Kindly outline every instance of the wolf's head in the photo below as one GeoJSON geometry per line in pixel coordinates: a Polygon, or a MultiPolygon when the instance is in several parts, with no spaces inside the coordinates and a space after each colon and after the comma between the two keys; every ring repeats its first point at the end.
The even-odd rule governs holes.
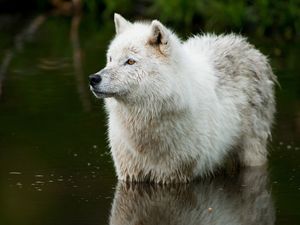
{"type": "Polygon", "coordinates": [[[179,40],[175,34],[174,34],[161,23],[155,20],[150,23],[145,23],[139,22],[131,23],[118,14],[114,14],[114,19],[116,32],[116,36],[111,43],[107,52],[107,63],[105,67],[97,73],[90,76],[90,87],[95,96],[99,98],[112,97],[133,101],[137,101],[156,98],[164,98],[171,94],[173,87],[178,85],[174,76],[178,71],[178,61],[177,52],[181,45],[179,40]]]}

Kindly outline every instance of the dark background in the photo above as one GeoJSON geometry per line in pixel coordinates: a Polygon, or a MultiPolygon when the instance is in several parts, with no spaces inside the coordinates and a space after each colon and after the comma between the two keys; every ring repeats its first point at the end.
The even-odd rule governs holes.
{"type": "Polygon", "coordinates": [[[0,0],[0,197],[0,223],[8,225],[27,224],[107,224],[115,186],[117,182],[106,140],[106,120],[101,101],[94,98],[89,91],[87,76],[101,69],[105,64],[105,54],[107,46],[114,35],[113,13],[118,12],[131,21],[138,19],[157,19],[173,29],[184,39],[193,34],[204,32],[226,33],[235,32],[244,35],[259,49],[268,56],[281,87],[277,87],[277,108],[276,121],[273,131],[273,140],[269,147],[270,153],[268,170],[271,190],[276,212],[276,224],[300,224],[300,218],[300,47],[300,0],[282,1],[260,0],[247,1],[203,0],[195,1],[173,0],[141,0],[137,1],[113,0],[92,0],[78,1],[46,0],[32,1],[0,0]]]}

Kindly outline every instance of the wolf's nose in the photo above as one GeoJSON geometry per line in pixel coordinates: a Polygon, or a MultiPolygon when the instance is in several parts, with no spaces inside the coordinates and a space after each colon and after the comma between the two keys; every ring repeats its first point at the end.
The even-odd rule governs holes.
{"type": "Polygon", "coordinates": [[[94,86],[100,83],[101,82],[101,78],[100,75],[96,74],[93,74],[89,76],[89,81],[91,86],[94,86]]]}

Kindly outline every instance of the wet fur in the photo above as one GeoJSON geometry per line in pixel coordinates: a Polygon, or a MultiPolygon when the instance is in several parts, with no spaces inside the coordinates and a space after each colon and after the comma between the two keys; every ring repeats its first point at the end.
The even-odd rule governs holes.
{"type": "Polygon", "coordinates": [[[242,37],[234,34],[217,36],[211,34],[195,36],[183,42],[171,31],[158,21],[154,21],[150,24],[141,22],[131,23],[119,15],[115,15],[115,21],[117,34],[111,43],[107,52],[108,61],[105,71],[101,73],[102,79],[99,90],[115,93],[114,98],[105,98],[105,104],[108,116],[109,141],[116,171],[119,179],[129,181],[149,181],[166,183],[175,182],[187,182],[199,176],[203,176],[214,173],[216,169],[225,164],[225,160],[232,155],[238,155],[239,161],[242,166],[259,166],[265,164],[267,159],[267,141],[271,133],[271,127],[275,110],[274,85],[276,78],[273,74],[266,57],[257,50],[242,37]],[[129,57],[134,57],[137,61],[135,65],[129,66],[122,62],[129,57]]]}

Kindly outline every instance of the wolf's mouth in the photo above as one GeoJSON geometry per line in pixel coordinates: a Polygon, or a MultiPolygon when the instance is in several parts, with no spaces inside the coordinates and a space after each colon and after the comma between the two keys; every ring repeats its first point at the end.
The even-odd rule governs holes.
{"type": "Polygon", "coordinates": [[[97,90],[92,87],[90,88],[92,92],[95,96],[99,98],[103,98],[112,97],[116,95],[116,93],[112,92],[106,92],[97,90]]]}

